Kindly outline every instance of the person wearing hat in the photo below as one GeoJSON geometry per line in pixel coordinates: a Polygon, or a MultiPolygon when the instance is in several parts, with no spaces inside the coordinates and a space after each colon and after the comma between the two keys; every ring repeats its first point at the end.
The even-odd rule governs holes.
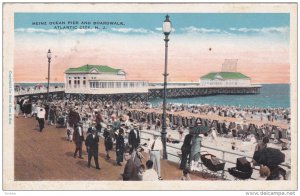
{"type": "Polygon", "coordinates": [[[182,158],[181,157],[180,169],[186,169],[186,163],[187,163],[189,159],[188,156],[190,155],[191,149],[191,143],[193,135],[190,133],[189,133],[185,136],[183,144],[181,148],[182,158]]]}
{"type": "Polygon", "coordinates": [[[109,152],[113,147],[112,136],[111,138],[112,125],[110,124],[109,123],[106,129],[104,129],[103,138],[104,136],[104,143],[106,154],[106,159],[108,160],[110,159],[109,152]]]}
{"type": "Polygon", "coordinates": [[[121,127],[117,130],[116,145],[116,165],[121,166],[122,166],[121,162],[123,162],[123,154],[125,146],[124,137],[124,131],[121,127]]]}
{"type": "Polygon", "coordinates": [[[193,170],[196,166],[197,162],[198,163],[200,159],[200,152],[201,142],[201,138],[198,133],[194,133],[191,141],[191,149],[190,158],[189,156],[190,160],[191,170],[193,170]]]}
{"type": "Polygon", "coordinates": [[[82,128],[82,122],[78,122],[76,125],[73,135],[73,140],[75,143],[75,147],[74,158],[76,158],[77,154],[78,151],[79,153],[79,158],[82,159],[83,159],[82,154],[82,144],[84,140],[84,138],[82,128]]]}
{"type": "Polygon", "coordinates": [[[80,116],[78,112],[74,111],[74,108],[70,108],[70,110],[68,118],[68,128],[71,132],[71,136],[73,136],[74,130],[74,128],[79,121],[81,120],[80,116]]]}
{"type": "Polygon", "coordinates": [[[129,131],[128,141],[129,145],[134,149],[136,149],[140,144],[140,134],[138,128],[138,126],[135,122],[133,125],[133,129],[131,129],[130,133],[129,131]]]}
{"type": "Polygon", "coordinates": [[[98,136],[95,128],[90,129],[92,130],[88,130],[92,132],[87,136],[85,143],[87,149],[88,155],[88,168],[90,168],[91,162],[92,157],[94,157],[94,161],[95,163],[96,169],[100,170],[98,158],[98,148],[99,138],[98,136]]]}
{"type": "Polygon", "coordinates": [[[44,127],[45,121],[46,112],[44,108],[42,107],[41,106],[37,112],[37,116],[39,125],[39,130],[41,133],[44,127]]]}
{"type": "Polygon", "coordinates": [[[150,138],[149,142],[149,146],[148,144],[149,149],[150,161],[151,159],[154,164],[154,167],[157,172],[159,181],[160,180],[162,180],[161,175],[160,160],[161,156],[161,152],[163,149],[163,145],[161,139],[159,138],[161,134],[155,133],[154,132],[153,137],[155,139],[151,140],[150,138]]]}

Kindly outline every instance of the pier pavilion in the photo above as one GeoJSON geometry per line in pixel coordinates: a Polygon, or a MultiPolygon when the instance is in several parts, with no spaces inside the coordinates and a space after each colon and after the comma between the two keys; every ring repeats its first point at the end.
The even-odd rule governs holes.
{"type": "Polygon", "coordinates": [[[133,99],[139,98],[143,100],[147,97],[148,91],[148,82],[140,80],[126,80],[126,72],[121,69],[117,69],[104,65],[91,65],[87,64],[77,68],[70,68],[65,71],[65,93],[72,95],[80,94],[88,98],[95,98],[114,99],[114,97],[122,97],[126,99],[134,98],[133,99]]]}
{"type": "MultiPolygon", "coordinates": [[[[91,65],[87,64],[76,68],[70,68],[65,71],[65,88],[49,89],[49,96],[53,98],[58,97],[89,99],[98,99],[104,101],[127,101],[131,100],[138,101],[147,101],[150,99],[159,98],[163,98],[163,83],[149,83],[148,81],[138,80],[126,80],[126,72],[121,69],[117,69],[103,65],[91,65]]],[[[250,78],[238,72],[222,70],[222,72],[212,73],[207,74],[201,78],[200,82],[170,82],[167,86],[167,98],[176,98],[206,96],[225,94],[229,95],[236,94],[242,95],[247,94],[260,94],[261,85],[254,85],[250,83],[250,78]]],[[[41,98],[45,96],[46,89],[37,90],[21,91],[15,92],[15,96],[19,97],[27,95],[31,97],[41,98]]]]}
{"type": "Polygon", "coordinates": [[[199,82],[200,86],[205,87],[250,87],[251,85],[251,78],[241,73],[237,72],[211,72],[201,77],[199,82]]]}

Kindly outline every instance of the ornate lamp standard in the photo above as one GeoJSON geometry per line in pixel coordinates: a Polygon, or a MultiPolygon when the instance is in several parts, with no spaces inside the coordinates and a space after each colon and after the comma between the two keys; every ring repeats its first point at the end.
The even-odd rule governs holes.
{"type": "Polygon", "coordinates": [[[50,49],[49,49],[47,54],[48,62],[48,78],[47,93],[47,102],[49,102],[49,88],[50,74],[50,64],[52,55],[50,49]]]}
{"type": "Polygon", "coordinates": [[[168,37],[171,32],[172,28],[172,25],[168,15],[166,15],[166,18],[163,23],[162,29],[165,36],[165,40],[164,38],[165,44],[165,67],[163,77],[164,75],[164,82],[163,101],[163,112],[162,123],[162,127],[161,138],[163,146],[163,159],[167,159],[166,142],[166,133],[167,135],[166,128],[166,96],[167,78],[168,74],[167,72],[167,68],[168,50],[168,43],[169,39],[168,37]]]}

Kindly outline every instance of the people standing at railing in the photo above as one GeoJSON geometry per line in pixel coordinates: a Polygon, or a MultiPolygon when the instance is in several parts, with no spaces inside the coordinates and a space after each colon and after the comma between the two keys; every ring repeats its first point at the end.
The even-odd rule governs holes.
{"type": "Polygon", "coordinates": [[[189,158],[191,150],[191,144],[193,135],[189,133],[185,136],[182,147],[181,148],[182,157],[181,158],[180,168],[181,170],[186,169],[187,161],[189,165],[189,158]]]}
{"type": "Polygon", "coordinates": [[[153,134],[153,138],[155,139],[150,140],[148,144],[149,149],[149,153],[150,159],[154,164],[154,167],[157,172],[160,181],[161,179],[162,181],[161,172],[160,160],[162,156],[162,152],[163,148],[162,142],[159,134],[154,132],[153,134]]]}
{"type": "Polygon", "coordinates": [[[200,155],[201,141],[201,137],[198,135],[200,134],[194,133],[192,138],[191,141],[191,152],[189,157],[190,159],[190,166],[191,170],[195,170],[193,169],[196,168],[197,165],[199,160],[200,160],[200,155]]]}

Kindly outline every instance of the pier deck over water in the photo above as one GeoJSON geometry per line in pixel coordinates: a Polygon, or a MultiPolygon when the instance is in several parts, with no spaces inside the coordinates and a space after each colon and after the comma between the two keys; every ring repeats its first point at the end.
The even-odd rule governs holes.
{"type": "MultiPolygon", "coordinates": [[[[112,99],[117,101],[121,99],[126,100],[138,100],[147,101],[148,99],[159,98],[163,98],[163,90],[164,90],[162,85],[150,85],[146,88],[147,87],[133,88],[118,88],[117,85],[112,85],[116,88],[87,89],[87,90],[78,88],[78,90],[75,89],[66,91],[64,87],[54,88],[50,86],[49,93],[49,97],[56,96],[63,97],[61,96],[70,95],[74,97],[83,96],[86,98],[93,98],[112,99]]],[[[167,98],[177,98],[203,96],[215,95],[224,94],[231,94],[229,95],[238,94],[242,95],[245,94],[260,94],[261,85],[242,86],[238,87],[232,86],[214,86],[210,87],[204,86],[200,86],[196,84],[183,84],[177,85],[171,85],[167,86],[167,98]]],[[[15,91],[15,96],[25,96],[25,95],[41,97],[47,95],[47,88],[42,88],[40,89],[31,89],[15,91]]]]}

